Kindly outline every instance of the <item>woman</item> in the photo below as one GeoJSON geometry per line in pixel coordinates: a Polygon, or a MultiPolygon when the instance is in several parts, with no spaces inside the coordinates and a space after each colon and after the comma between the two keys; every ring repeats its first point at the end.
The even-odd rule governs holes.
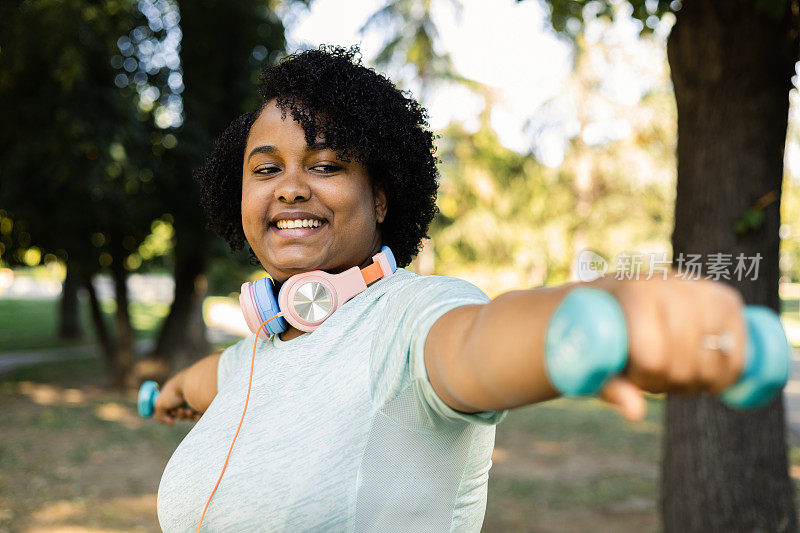
{"type": "MultiPolygon", "coordinates": [[[[558,396],[545,374],[542,337],[552,310],[574,286],[509,292],[491,300],[476,287],[458,278],[416,275],[404,269],[417,252],[435,212],[437,173],[433,142],[424,110],[381,75],[360,65],[356,49],[322,48],[287,57],[262,75],[262,107],[237,119],[221,137],[207,163],[198,173],[212,227],[236,250],[248,242],[252,256],[275,281],[275,291],[294,274],[317,270],[335,274],[356,266],[366,268],[384,245],[390,247],[399,268],[351,299],[310,334],[291,327],[265,341],[252,336],[176,374],[165,384],[156,405],[156,417],[166,424],[195,415],[183,406],[184,401],[203,416],[171,457],[162,478],[158,498],[159,521],[166,532],[195,530],[225,462],[226,469],[202,519],[204,531],[479,531],[483,520],[495,427],[511,409],[558,396]],[[240,433],[236,428],[247,398],[248,402],[240,433]]],[[[704,281],[671,279],[623,282],[605,278],[590,284],[612,293],[620,303],[630,328],[629,364],[624,375],[611,381],[600,395],[633,421],[644,416],[643,390],[722,390],[735,381],[742,365],[744,334],[741,297],[725,285],[704,281]],[[736,345],[727,353],[700,347],[703,334],[731,333],[736,345]]]]}

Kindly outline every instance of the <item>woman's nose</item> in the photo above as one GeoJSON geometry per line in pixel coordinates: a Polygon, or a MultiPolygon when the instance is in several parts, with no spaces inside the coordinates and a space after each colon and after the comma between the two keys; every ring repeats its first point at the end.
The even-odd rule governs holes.
{"type": "Polygon", "coordinates": [[[311,194],[310,188],[302,175],[302,170],[292,170],[284,173],[284,175],[280,180],[275,190],[275,198],[281,201],[293,203],[294,202],[308,200],[311,194]]]}

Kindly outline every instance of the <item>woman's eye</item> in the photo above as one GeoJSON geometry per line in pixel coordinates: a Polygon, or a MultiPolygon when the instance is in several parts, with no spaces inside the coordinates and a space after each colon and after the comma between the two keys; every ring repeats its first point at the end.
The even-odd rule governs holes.
{"type": "Polygon", "coordinates": [[[267,175],[272,174],[278,171],[279,170],[275,167],[263,167],[255,170],[256,175],[257,174],[265,174],[267,175]]]}
{"type": "Polygon", "coordinates": [[[332,173],[338,171],[341,167],[333,165],[318,165],[312,168],[320,170],[323,173],[332,173]]]}

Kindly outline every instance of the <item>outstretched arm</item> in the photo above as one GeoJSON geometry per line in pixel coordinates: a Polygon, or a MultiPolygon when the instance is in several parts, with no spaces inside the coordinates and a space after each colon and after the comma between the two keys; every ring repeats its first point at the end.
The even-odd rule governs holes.
{"type": "Polygon", "coordinates": [[[610,292],[620,304],[628,324],[629,340],[628,364],[623,375],[610,381],[602,391],[601,398],[617,405],[626,418],[636,420],[643,417],[645,404],[642,392],[691,391],[705,390],[719,392],[735,382],[743,366],[745,337],[741,297],[737,291],[719,282],[682,280],[671,274],[668,279],[634,280],[601,279],[588,283],[573,283],[559,287],[511,291],[501,295],[485,305],[471,305],[455,308],[438,319],[431,328],[425,343],[426,369],[433,388],[443,401],[455,410],[466,412],[509,409],[554,398],[559,395],[549,381],[545,370],[544,347],[545,332],[551,315],[562,299],[571,290],[580,286],[590,286],[610,292]],[[702,335],[729,332],[735,340],[735,349],[728,355],[701,347],[702,335]]]}

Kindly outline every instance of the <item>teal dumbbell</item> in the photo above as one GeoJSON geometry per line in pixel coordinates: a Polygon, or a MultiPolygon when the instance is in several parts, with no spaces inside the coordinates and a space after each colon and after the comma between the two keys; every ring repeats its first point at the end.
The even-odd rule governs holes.
{"type": "MultiPolygon", "coordinates": [[[[158,384],[154,381],[144,381],[140,387],[137,400],[137,409],[140,416],[145,417],[151,417],[154,412],[154,405],[160,393],[158,384]]],[[[183,404],[185,408],[190,409],[192,408],[187,404],[183,404]]]]}
{"type": "MultiPolygon", "coordinates": [[[[569,292],[558,305],[548,324],[545,337],[545,364],[548,377],[555,388],[563,394],[596,394],[609,378],[623,371],[628,357],[628,334],[626,321],[620,305],[612,295],[600,289],[581,287],[569,292]]],[[[738,408],[754,408],[764,406],[782,390],[788,379],[791,360],[791,350],[777,314],[768,308],[760,306],[746,306],[744,311],[747,333],[744,368],[738,381],[721,394],[721,399],[729,405],[738,408]]]]}

